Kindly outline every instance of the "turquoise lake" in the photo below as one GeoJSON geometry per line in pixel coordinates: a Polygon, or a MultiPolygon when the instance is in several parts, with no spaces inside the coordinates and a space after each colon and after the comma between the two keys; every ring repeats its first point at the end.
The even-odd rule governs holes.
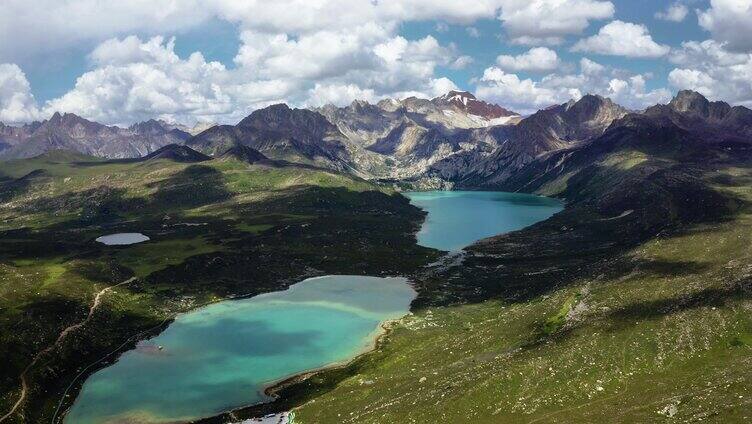
{"type": "Polygon", "coordinates": [[[534,195],[515,193],[471,191],[428,191],[402,193],[411,199],[411,203],[427,211],[428,215],[417,237],[420,245],[447,251],[458,251],[478,240],[499,234],[521,229],[548,218],[563,209],[563,204],[558,200],[534,195]]]}
{"type": "Polygon", "coordinates": [[[406,279],[353,276],[327,276],[302,281],[283,291],[265,294],[246,299],[220,302],[180,315],[157,337],[141,342],[137,348],[123,354],[116,363],[93,374],[86,382],[65,421],[72,424],[86,424],[114,422],[174,422],[206,417],[239,407],[270,400],[262,391],[274,382],[299,373],[350,360],[359,353],[371,348],[382,322],[404,316],[416,294],[406,279]]]}

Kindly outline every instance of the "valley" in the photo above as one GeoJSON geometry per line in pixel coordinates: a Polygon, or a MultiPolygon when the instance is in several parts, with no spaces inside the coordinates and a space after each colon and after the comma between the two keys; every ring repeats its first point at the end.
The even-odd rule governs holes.
{"type": "Polygon", "coordinates": [[[20,397],[22,372],[27,383],[23,402],[7,422],[59,422],[88,375],[114,362],[119,354],[167,328],[175,315],[223,300],[282,290],[306,278],[326,274],[408,278],[417,292],[408,315],[391,326],[373,350],[346,364],[289,379],[269,390],[276,401],[239,408],[199,422],[229,422],[292,409],[295,423],[474,422],[747,422],[752,394],[751,241],[752,111],[683,91],[667,104],[632,113],[603,97],[588,96],[523,117],[485,103],[461,113],[473,99],[459,92],[431,100],[411,99],[313,111],[278,105],[256,111],[236,125],[219,125],[139,157],[99,157],[51,148],[39,156],[2,162],[0,169],[0,274],[5,282],[0,298],[0,351],[9,359],[0,380],[2,409],[10,410],[20,397]],[[518,193],[501,195],[528,208],[547,206],[545,213],[522,212],[522,223],[452,244],[457,248],[421,242],[420,228],[433,218],[417,207],[421,195],[399,191],[437,188],[518,193]],[[97,244],[97,237],[117,233],[143,233],[151,240],[124,246],[97,244]],[[55,341],[62,330],[85,320],[58,345],[55,341]],[[40,351],[41,357],[23,371],[40,351]]]}

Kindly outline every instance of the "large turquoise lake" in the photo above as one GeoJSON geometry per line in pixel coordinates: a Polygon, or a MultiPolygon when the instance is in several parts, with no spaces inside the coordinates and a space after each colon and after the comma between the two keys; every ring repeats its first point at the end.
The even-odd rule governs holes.
{"type": "Polygon", "coordinates": [[[448,251],[460,250],[478,240],[499,234],[521,229],[548,218],[563,209],[563,203],[554,199],[526,194],[498,192],[466,191],[428,191],[426,192],[410,192],[404,193],[413,204],[427,211],[428,215],[417,237],[420,245],[448,251]]]}
{"type": "Polygon", "coordinates": [[[284,291],[265,294],[247,299],[220,302],[179,316],[164,332],[152,339],[140,343],[137,348],[122,355],[116,363],[93,374],[85,383],[79,396],[64,421],[70,424],[164,422],[182,421],[211,416],[234,408],[269,400],[263,391],[272,383],[293,375],[349,360],[371,347],[383,321],[400,318],[407,313],[416,294],[405,278],[384,278],[353,276],[327,276],[303,281],[284,291]]]}

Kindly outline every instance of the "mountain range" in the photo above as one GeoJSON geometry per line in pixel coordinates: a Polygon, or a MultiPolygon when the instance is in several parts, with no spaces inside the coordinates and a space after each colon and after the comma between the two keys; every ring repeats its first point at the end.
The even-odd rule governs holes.
{"type": "Polygon", "coordinates": [[[194,134],[206,129],[206,124],[200,123],[193,129],[159,120],[151,120],[134,124],[127,128],[108,126],[88,120],[71,113],[55,113],[51,118],[42,122],[35,122],[18,127],[8,126],[0,123],[0,159],[16,159],[32,157],[53,150],[69,150],[89,155],[110,158],[131,158],[144,156],[170,144],[182,144],[194,134]]]}
{"type": "MultiPolygon", "coordinates": [[[[208,125],[193,134],[186,128],[156,120],[138,123],[126,128],[107,126],[70,114],[55,114],[49,120],[16,127],[0,125],[0,159],[31,157],[52,150],[61,149],[110,158],[131,158],[149,155],[168,145],[180,144],[207,156],[219,156],[231,149],[248,148],[266,160],[299,163],[348,173],[364,178],[397,183],[413,188],[448,187],[520,189],[521,184],[542,186],[571,177],[574,167],[585,166],[603,152],[608,140],[627,137],[626,132],[662,130],[688,134],[707,143],[747,144],[752,133],[752,111],[744,107],[709,101],[696,92],[682,91],[668,104],[654,106],[640,112],[632,112],[606,98],[592,95],[541,110],[525,118],[500,106],[479,100],[467,92],[453,91],[431,100],[412,97],[403,100],[387,99],[374,104],[357,100],[344,107],[330,105],[313,109],[298,109],[279,104],[254,111],[236,125],[208,125]]],[[[648,134],[641,142],[652,139],[648,134]]]]}

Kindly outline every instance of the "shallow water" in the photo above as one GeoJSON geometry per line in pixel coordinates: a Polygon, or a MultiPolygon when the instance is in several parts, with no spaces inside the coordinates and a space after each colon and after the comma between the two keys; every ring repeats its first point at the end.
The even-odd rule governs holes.
{"type": "Polygon", "coordinates": [[[102,243],[106,245],[127,245],[139,243],[150,240],[150,238],[140,233],[117,233],[98,237],[95,241],[102,243]]]}
{"type": "Polygon", "coordinates": [[[82,424],[113,422],[168,422],[209,416],[238,407],[269,400],[262,390],[274,382],[293,375],[351,359],[371,346],[382,322],[404,316],[416,294],[405,278],[385,278],[354,276],[328,276],[301,281],[285,291],[270,293],[247,299],[224,301],[181,315],[159,336],[139,344],[137,349],[127,352],[113,365],[97,372],[88,379],[65,421],[69,423],[82,424]]]}
{"type": "Polygon", "coordinates": [[[427,211],[428,216],[417,236],[419,245],[449,251],[459,250],[478,240],[495,235],[521,229],[548,218],[563,209],[563,205],[559,200],[533,195],[516,193],[469,191],[428,191],[403,193],[410,198],[411,203],[427,211]]]}

